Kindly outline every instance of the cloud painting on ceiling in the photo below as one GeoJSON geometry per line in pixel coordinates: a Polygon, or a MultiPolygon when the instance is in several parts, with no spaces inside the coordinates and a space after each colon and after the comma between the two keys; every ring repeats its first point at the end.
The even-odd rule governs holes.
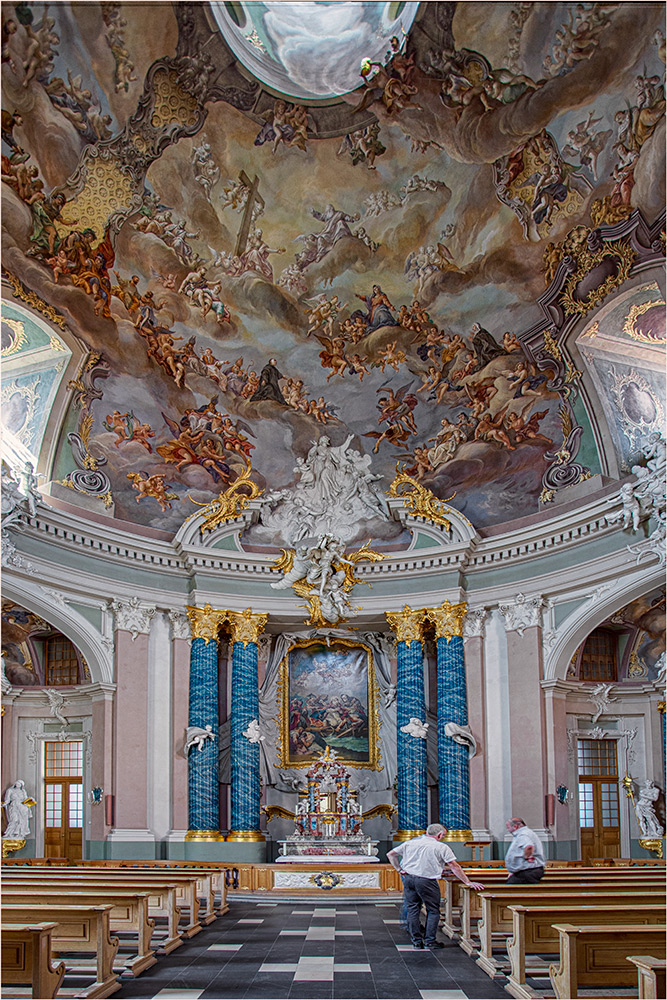
{"type": "MultiPolygon", "coordinates": [[[[224,41],[225,24],[206,4],[4,4],[3,8],[2,219],[4,264],[19,298],[32,288],[37,309],[54,308],[91,352],[78,380],[50,480],[75,503],[97,497],[115,517],[173,533],[199,502],[209,501],[251,465],[254,482],[269,492],[295,484],[298,463],[322,435],[371,457],[370,471],[387,490],[398,466],[460,510],[480,529],[538,512],[545,499],[544,473],[566,455],[582,373],[555,353],[538,364],[524,334],[541,323],[537,301],[554,275],[553,254],[573,229],[626,220],[636,207],[653,224],[665,200],[658,181],[664,176],[664,49],[660,4],[423,4],[413,17],[416,4],[342,4],[329,7],[390,8],[385,27],[408,18],[380,55],[369,51],[362,67],[351,54],[357,91],[316,103],[262,89],[224,41]]],[[[310,6],[266,3],[261,26],[241,26],[258,53],[268,31],[289,72],[292,50],[273,22],[276,9],[310,6]]],[[[583,432],[587,463],[577,474],[585,478],[601,469],[588,419],[583,432]]],[[[388,524],[378,538],[396,539],[399,526],[388,524]]],[[[215,4],[237,14],[249,4],[215,4]]],[[[308,47],[299,34],[299,61],[308,47]]]]}

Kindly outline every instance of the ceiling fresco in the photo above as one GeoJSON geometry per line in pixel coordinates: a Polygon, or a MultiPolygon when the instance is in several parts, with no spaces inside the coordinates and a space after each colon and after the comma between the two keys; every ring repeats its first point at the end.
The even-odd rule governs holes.
{"type": "MultiPolygon", "coordinates": [[[[370,457],[370,471],[387,490],[399,466],[483,529],[535,513],[555,496],[557,482],[568,485],[607,469],[593,424],[598,417],[615,425],[606,437],[621,449],[622,417],[612,419],[613,393],[596,416],[589,398],[608,378],[609,361],[593,352],[588,363],[556,340],[632,275],[639,253],[665,253],[656,224],[664,205],[664,12],[662,4],[555,3],[319,4],[148,4],[4,3],[2,10],[2,225],[5,298],[15,304],[32,290],[34,311],[54,310],[89,353],[76,380],[53,468],[40,468],[54,495],[142,525],[174,533],[186,517],[252,467],[251,479],[265,491],[292,487],[302,460],[321,435],[370,457]],[[347,78],[332,80],[322,57],[316,74],[305,71],[325,33],[319,8],[334,8],[341,36],[362,39],[363,60],[350,46],[347,78]],[[275,75],[262,85],[236,59],[227,20],[258,56],[269,55],[296,84],[281,97],[275,75]],[[558,281],[561,323],[539,303],[558,281]],[[381,53],[368,46],[382,27],[381,53]]],[[[663,393],[652,355],[621,363],[624,342],[664,353],[664,293],[656,287],[642,293],[615,322],[616,372],[635,367],[644,380],[627,406],[657,419],[663,393]]],[[[271,546],[280,541],[258,526],[248,541],[271,546]]],[[[389,524],[377,537],[398,543],[399,525],[389,524]]],[[[618,462],[632,464],[634,442],[626,440],[618,462]]]]}

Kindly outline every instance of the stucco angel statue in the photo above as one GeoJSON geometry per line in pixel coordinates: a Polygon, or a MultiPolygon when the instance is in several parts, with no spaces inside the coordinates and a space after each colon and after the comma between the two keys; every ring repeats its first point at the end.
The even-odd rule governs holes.
{"type": "Polygon", "coordinates": [[[655,804],[661,792],[651,779],[646,779],[644,786],[640,791],[639,798],[635,808],[637,821],[644,838],[662,838],[664,831],[655,813],[655,804]]]}
{"type": "Polygon", "coordinates": [[[212,726],[208,723],[204,728],[197,726],[188,726],[186,732],[186,739],[184,749],[184,753],[187,755],[192,747],[196,746],[199,752],[203,751],[206,739],[215,740],[215,735],[212,731],[212,726]]]}
{"type": "Polygon", "coordinates": [[[251,743],[258,743],[266,739],[260,732],[259,723],[257,719],[251,719],[246,730],[242,731],[242,735],[251,743]]]}

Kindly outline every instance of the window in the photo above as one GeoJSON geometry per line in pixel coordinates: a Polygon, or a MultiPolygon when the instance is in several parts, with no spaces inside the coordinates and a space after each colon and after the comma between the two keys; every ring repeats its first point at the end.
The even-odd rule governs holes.
{"type": "Polygon", "coordinates": [[[45,681],[46,685],[60,686],[65,685],[75,685],[79,683],[79,664],[76,649],[69,639],[61,635],[49,637],[45,642],[45,681]]]}
{"type": "Polygon", "coordinates": [[[594,740],[580,739],[578,743],[578,755],[579,775],[596,775],[616,775],[616,745],[614,740],[594,740]]]}
{"type": "Polygon", "coordinates": [[[596,629],[587,638],[583,650],[579,674],[580,679],[586,681],[617,681],[617,633],[603,629],[596,629]]]}
{"type": "Polygon", "coordinates": [[[45,778],[82,777],[83,749],[83,742],[75,741],[69,742],[46,742],[46,761],[45,778]]]}

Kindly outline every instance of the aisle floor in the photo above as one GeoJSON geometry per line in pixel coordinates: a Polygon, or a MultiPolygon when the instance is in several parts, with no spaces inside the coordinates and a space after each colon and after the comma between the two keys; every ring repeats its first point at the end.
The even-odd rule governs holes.
{"type": "Polygon", "coordinates": [[[399,906],[395,904],[356,903],[351,905],[341,902],[319,905],[310,901],[276,904],[235,901],[230,896],[230,910],[169,956],[160,956],[157,964],[136,979],[125,981],[113,998],[163,998],[169,1000],[264,1000],[337,998],[355,1000],[382,998],[389,1000],[493,1000],[508,997],[501,985],[490,980],[456,944],[441,936],[444,949],[416,951],[399,923],[399,906]]]}

